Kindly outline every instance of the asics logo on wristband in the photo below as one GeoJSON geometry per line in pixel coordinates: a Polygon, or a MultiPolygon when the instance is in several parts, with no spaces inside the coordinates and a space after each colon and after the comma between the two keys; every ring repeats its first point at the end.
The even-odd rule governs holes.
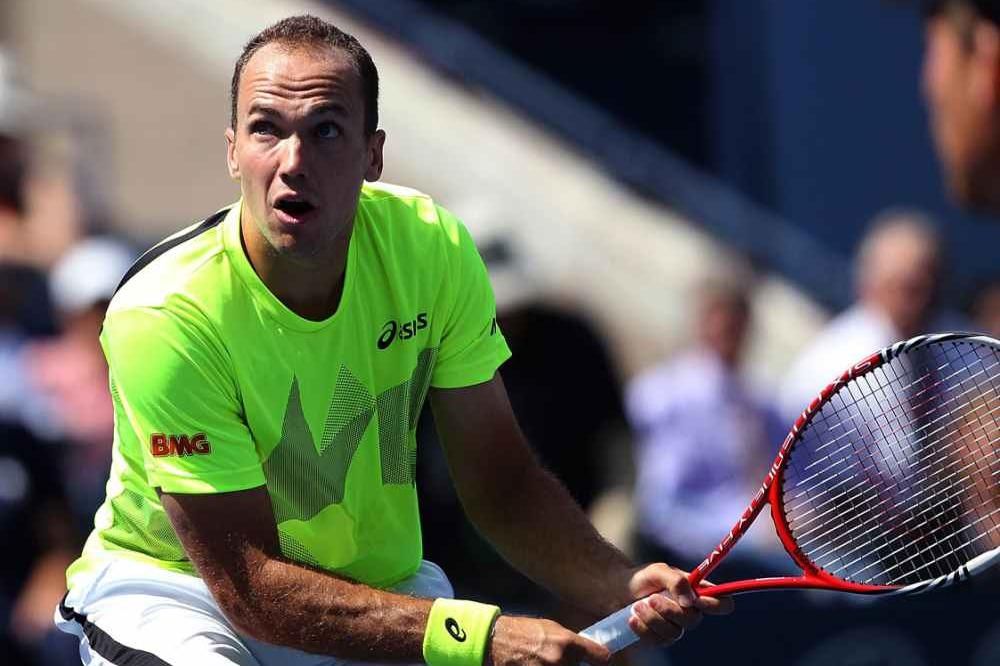
{"type": "Polygon", "coordinates": [[[455,619],[449,617],[445,621],[445,628],[449,635],[457,641],[460,642],[464,642],[467,638],[467,633],[463,630],[455,619]]]}

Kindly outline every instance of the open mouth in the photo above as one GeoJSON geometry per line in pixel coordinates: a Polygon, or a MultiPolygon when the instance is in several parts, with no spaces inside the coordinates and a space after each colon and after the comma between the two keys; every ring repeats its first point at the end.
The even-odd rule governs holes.
{"type": "Polygon", "coordinates": [[[286,197],[275,202],[274,207],[276,210],[280,211],[293,218],[300,218],[310,213],[316,209],[314,205],[306,200],[292,197],[286,197]]]}

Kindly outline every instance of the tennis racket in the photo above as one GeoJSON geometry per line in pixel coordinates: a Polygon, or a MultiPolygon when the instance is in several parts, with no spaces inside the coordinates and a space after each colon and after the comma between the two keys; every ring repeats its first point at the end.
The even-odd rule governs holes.
{"type": "MultiPolygon", "coordinates": [[[[1000,561],[1000,341],[979,334],[943,333],[917,337],[893,345],[867,357],[841,374],[810,403],[790,430],[756,495],[730,531],[688,578],[699,595],[715,596],[782,588],[814,588],[875,595],[920,593],[966,579],[1000,561]],[[768,503],[776,532],[789,556],[802,571],[802,576],[761,578],[710,585],[703,583],[759,515],[768,503]]],[[[637,641],[627,622],[633,610],[631,604],[580,633],[616,652],[637,641]]]]}

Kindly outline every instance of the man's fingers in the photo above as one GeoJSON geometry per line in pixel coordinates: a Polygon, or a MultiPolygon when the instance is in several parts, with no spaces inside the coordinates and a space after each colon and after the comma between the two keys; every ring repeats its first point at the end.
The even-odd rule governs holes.
{"type": "Polygon", "coordinates": [[[693,590],[684,572],[671,567],[666,588],[672,598],[682,607],[687,608],[695,608],[697,596],[693,590]]]}
{"type": "Polygon", "coordinates": [[[720,597],[698,596],[697,608],[708,615],[727,615],[733,612],[735,605],[734,600],[730,597],[725,596],[720,597]]]}
{"type": "MultiPolygon", "coordinates": [[[[733,612],[735,607],[735,603],[732,597],[725,596],[721,597],[698,596],[698,608],[705,613],[713,615],[726,615],[733,612]]],[[[703,587],[712,587],[714,584],[706,580],[701,582],[703,587]]]]}
{"type": "Polygon", "coordinates": [[[654,607],[652,598],[640,601],[633,606],[633,614],[630,620],[630,627],[642,638],[661,643],[671,643],[677,640],[683,635],[685,627],[692,621],[685,617],[685,611],[673,601],[660,596],[657,605],[664,609],[661,611],[654,607]],[[638,629],[632,626],[634,621],[638,629]]]}
{"type": "Polygon", "coordinates": [[[578,639],[574,645],[577,649],[578,654],[576,656],[578,661],[582,661],[593,666],[606,666],[610,660],[611,654],[607,648],[596,642],[578,635],[578,639]]]}
{"type": "Polygon", "coordinates": [[[675,601],[661,594],[654,594],[646,600],[650,607],[663,618],[676,624],[685,629],[691,629],[697,626],[701,622],[702,614],[698,608],[684,608],[675,601]]]}

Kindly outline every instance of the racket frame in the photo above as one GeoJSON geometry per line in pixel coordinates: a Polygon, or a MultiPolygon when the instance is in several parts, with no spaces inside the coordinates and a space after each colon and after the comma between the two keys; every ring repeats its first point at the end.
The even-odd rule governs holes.
{"type": "MultiPolygon", "coordinates": [[[[979,555],[949,574],[930,580],[904,586],[864,585],[842,580],[817,567],[801,552],[792,535],[781,499],[782,482],[788,456],[804,430],[818,411],[842,388],[851,381],[887,363],[900,354],[916,347],[949,340],[961,339],[982,342],[1000,350],[1000,341],[984,335],[957,332],[925,335],[897,343],[865,358],[844,372],[820,392],[798,418],[783,442],[761,486],[738,521],[720,543],[688,577],[690,583],[702,596],[719,596],[759,590],[798,588],[835,590],[863,594],[899,595],[919,593],[953,584],[1000,563],[1000,546],[979,555]],[[771,504],[771,515],[778,538],[792,559],[804,571],[802,576],[764,578],[729,582],[717,585],[706,584],[704,580],[736,544],[763,509],[765,504],[771,504]]],[[[628,624],[636,601],[580,632],[584,636],[607,647],[613,654],[639,640],[628,624]]]]}
{"type": "Polygon", "coordinates": [[[1000,548],[981,555],[955,571],[935,579],[905,586],[861,584],[843,580],[814,565],[802,552],[793,538],[781,498],[782,481],[789,454],[812,419],[835,394],[850,382],[887,363],[900,354],[920,346],[956,339],[979,341],[1000,348],[998,341],[987,336],[967,333],[952,332],[918,336],[875,352],[852,366],[824,388],[810,403],[797,419],[782,444],[761,486],[740,518],[721,542],[689,575],[688,579],[701,595],[720,596],[760,590],[798,588],[844,591],[860,594],[905,594],[921,592],[951,584],[969,577],[974,572],[985,568],[1000,559],[1000,548]],[[730,582],[708,586],[702,582],[719,564],[740,539],[762,510],[765,504],[770,504],[772,521],[779,539],[786,551],[803,572],[801,576],[763,578],[730,582]]]}

